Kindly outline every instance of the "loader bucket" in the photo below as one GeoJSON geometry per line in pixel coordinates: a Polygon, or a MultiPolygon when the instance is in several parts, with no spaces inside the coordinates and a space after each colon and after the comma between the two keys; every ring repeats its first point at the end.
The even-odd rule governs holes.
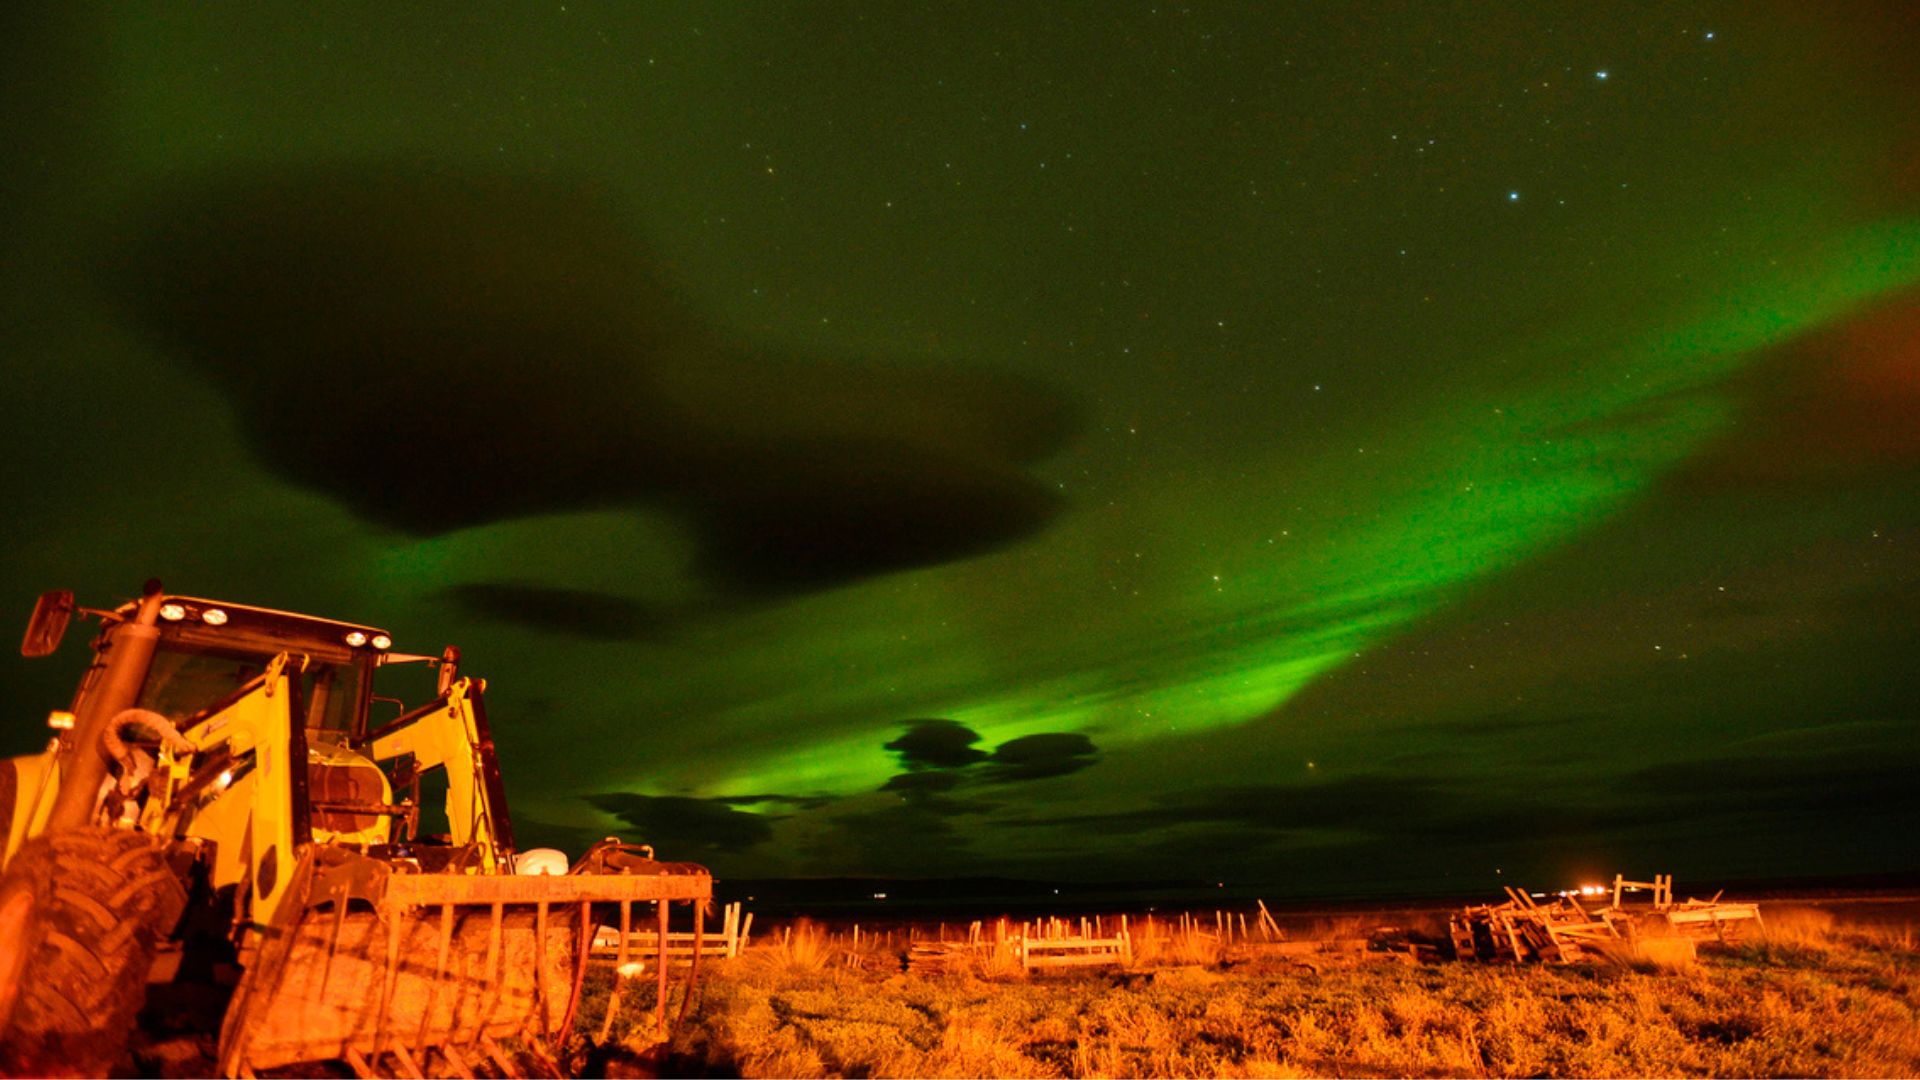
{"type": "Polygon", "coordinates": [[[321,875],[309,875],[307,899],[284,926],[271,929],[233,996],[221,1034],[220,1067],[228,1077],[300,1062],[341,1060],[363,1076],[380,1069],[419,1076],[424,1070],[471,1075],[475,1064],[491,1062],[497,1072],[514,1072],[494,1040],[516,1038],[544,1041],[562,1036],[572,1017],[594,924],[594,905],[647,906],[651,916],[673,901],[703,902],[712,893],[709,875],[682,871],[651,874],[540,876],[380,873],[346,893],[321,875]]]}

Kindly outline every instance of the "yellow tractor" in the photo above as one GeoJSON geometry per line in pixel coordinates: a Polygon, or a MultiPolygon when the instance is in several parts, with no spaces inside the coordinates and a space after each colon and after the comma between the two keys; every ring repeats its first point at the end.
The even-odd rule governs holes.
{"type": "MultiPolygon", "coordinates": [[[[55,736],[42,754],[0,761],[0,1074],[103,1075],[120,1060],[150,986],[200,978],[224,999],[216,1068],[228,1078],[309,1061],[340,1061],[360,1075],[514,1075],[528,1066],[511,1048],[550,1046],[571,1027],[593,934],[601,922],[629,925],[633,903],[651,903],[664,947],[670,902],[685,901],[698,917],[711,895],[712,877],[699,865],[655,861],[651,848],[604,840],[575,863],[516,851],[484,702],[485,682],[460,674],[455,648],[434,657],[397,653],[381,628],[166,593],[152,580],[139,598],[111,610],[77,609],[70,591],[41,596],[21,649],[27,657],[53,654],[75,611],[103,622],[72,706],[48,717],[55,736]],[[377,673],[411,670],[423,701],[414,707],[374,692],[377,673]]],[[[667,964],[658,964],[658,1010],[664,1024],[667,964]]]]}

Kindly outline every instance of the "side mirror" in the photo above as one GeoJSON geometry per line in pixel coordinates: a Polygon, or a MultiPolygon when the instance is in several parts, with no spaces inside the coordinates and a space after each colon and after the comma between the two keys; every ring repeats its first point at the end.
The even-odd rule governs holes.
{"type": "Polygon", "coordinates": [[[69,590],[54,590],[42,594],[38,599],[21,645],[21,655],[28,657],[44,657],[52,654],[61,642],[75,608],[74,593],[69,590]]]}

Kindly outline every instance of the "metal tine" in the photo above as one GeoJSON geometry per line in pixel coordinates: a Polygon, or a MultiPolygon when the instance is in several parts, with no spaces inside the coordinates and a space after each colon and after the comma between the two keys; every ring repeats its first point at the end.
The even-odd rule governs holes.
{"type": "Polygon", "coordinates": [[[388,933],[387,937],[386,968],[383,977],[374,1044],[374,1054],[376,1058],[382,1053],[386,1042],[392,1000],[399,969],[399,949],[402,914],[396,906],[387,912],[388,933]]]}
{"type": "Polygon", "coordinates": [[[676,1016],[676,1025],[684,1020],[692,1002],[700,971],[701,960],[704,944],[704,929],[705,913],[702,907],[703,901],[699,899],[693,899],[688,901],[694,920],[693,949],[687,981],[681,1005],[676,1016]]]}
{"type": "Polygon", "coordinates": [[[356,1047],[349,1046],[345,1051],[344,1059],[357,1077],[361,1080],[369,1080],[377,1076],[369,1063],[356,1047]]]}
{"type": "Polygon", "coordinates": [[[347,904],[345,897],[341,896],[335,900],[330,937],[325,957],[319,991],[319,995],[322,1001],[328,985],[344,926],[347,904]]]}
{"type": "Polygon", "coordinates": [[[657,940],[658,967],[657,978],[656,1025],[663,1032],[666,1027],[669,958],[668,947],[669,901],[662,899],[654,902],[658,913],[657,940]]]}
{"type": "Polygon", "coordinates": [[[521,1080],[521,1074],[490,1034],[482,1034],[480,1046],[507,1080],[521,1080]]]}
{"type": "Polygon", "coordinates": [[[497,980],[503,932],[503,904],[496,902],[491,905],[491,912],[485,978],[482,1001],[484,1006],[480,1020],[481,1032],[485,1030],[486,1024],[490,1022],[498,1005],[497,980]]]}
{"type": "Polygon", "coordinates": [[[438,952],[433,980],[429,985],[419,1029],[415,1041],[421,1045],[427,1045],[427,1037],[433,1017],[433,1012],[438,992],[446,970],[449,957],[453,925],[453,904],[443,903],[440,909],[438,952]]]}
{"type": "Polygon", "coordinates": [[[620,903],[620,934],[615,969],[615,979],[600,1032],[597,1041],[604,1043],[609,1037],[612,1025],[621,1003],[623,990],[626,979],[624,970],[629,961],[631,921],[631,901],[623,899],[620,903]]]}
{"type": "Polygon", "coordinates": [[[545,983],[546,955],[546,943],[549,909],[549,900],[540,900],[537,905],[535,947],[534,997],[541,1039],[543,1043],[550,1034],[550,1027],[545,983]]]}
{"type": "Polygon", "coordinates": [[[425,1074],[404,1042],[396,1041],[392,1051],[397,1058],[400,1066],[404,1072],[395,1075],[402,1075],[420,1080],[425,1080],[425,1074]]]}
{"type": "Polygon", "coordinates": [[[579,930],[576,941],[575,965],[570,985],[569,996],[558,1035],[562,1047],[572,1031],[584,984],[584,977],[589,963],[594,926],[591,901],[583,901],[579,908],[579,930]]]}
{"type": "Polygon", "coordinates": [[[465,1080],[471,1080],[475,1076],[475,1072],[460,1052],[457,1045],[450,1041],[437,1048],[443,1059],[452,1070],[454,1075],[465,1080]]]}

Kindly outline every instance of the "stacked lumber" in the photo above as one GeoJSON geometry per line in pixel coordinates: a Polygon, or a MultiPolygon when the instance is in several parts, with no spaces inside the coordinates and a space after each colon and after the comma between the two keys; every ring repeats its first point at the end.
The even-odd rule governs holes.
{"type": "Polygon", "coordinates": [[[1650,941],[1675,939],[1731,941],[1748,928],[1762,926],[1758,904],[1721,901],[1719,893],[1710,899],[1674,902],[1670,875],[1659,875],[1651,882],[1632,882],[1616,875],[1610,905],[1588,912],[1571,893],[1562,893],[1551,903],[1541,904],[1523,890],[1507,887],[1506,903],[1469,906],[1451,917],[1450,930],[1456,958],[1521,962],[1568,962],[1630,955],[1634,949],[1622,949],[1622,944],[1644,949],[1650,941]],[[1628,907],[1622,902],[1626,892],[1652,892],[1651,905],[1628,907]]]}
{"type": "Polygon", "coordinates": [[[1603,958],[1623,935],[1622,918],[1612,908],[1589,912],[1569,896],[1561,896],[1549,904],[1540,904],[1523,890],[1507,887],[1508,900],[1502,904],[1469,906],[1453,916],[1449,922],[1456,958],[1523,963],[1531,961],[1560,963],[1603,958]]]}

